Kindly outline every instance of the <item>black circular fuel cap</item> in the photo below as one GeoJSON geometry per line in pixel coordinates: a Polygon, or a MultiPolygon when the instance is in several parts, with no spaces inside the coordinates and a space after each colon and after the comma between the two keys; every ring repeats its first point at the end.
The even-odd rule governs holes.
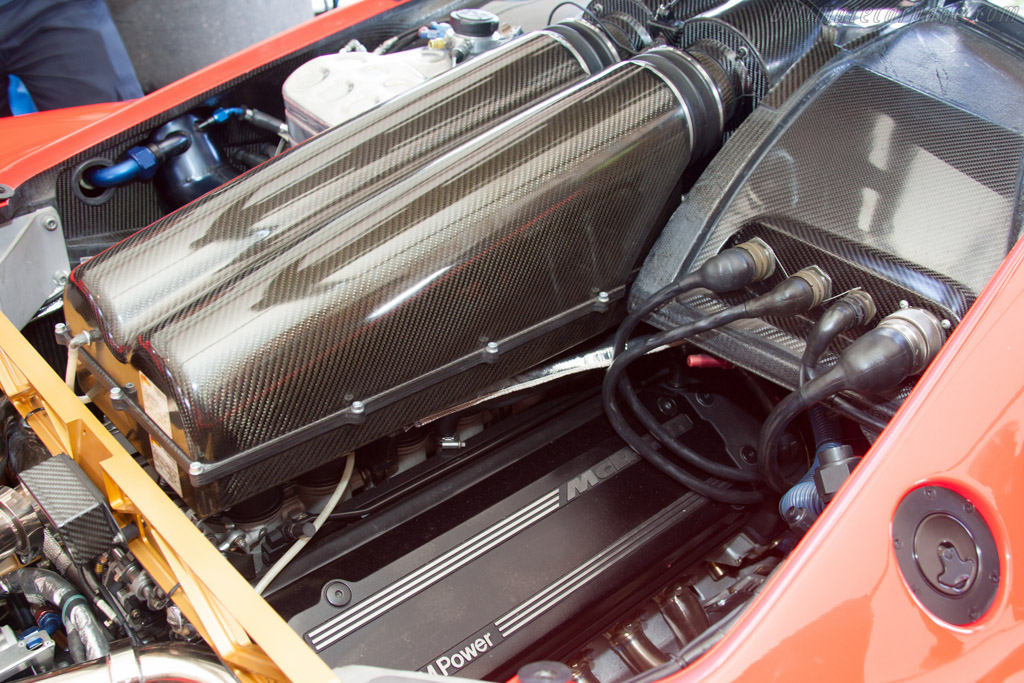
{"type": "Polygon", "coordinates": [[[991,606],[999,585],[1000,565],[994,538],[987,524],[971,502],[956,492],[941,486],[929,486],[916,489],[906,495],[897,509],[893,522],[893,545],[900,569],[909,587],[924,607],[943,620],[955,625],[964,625],[978,620],[991,606]]]}
{"type": "Polygon", "coordinates": [[[490,37],[498,30],[500,21],[498,16],[486,10],[474,9],[462,9],[451,12],[450,23],[455,33],[470,37],[490,37]]]}

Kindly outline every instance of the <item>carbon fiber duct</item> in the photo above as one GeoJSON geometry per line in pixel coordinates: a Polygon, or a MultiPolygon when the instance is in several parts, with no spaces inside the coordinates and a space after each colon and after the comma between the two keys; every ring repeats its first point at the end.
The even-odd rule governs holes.
{"type": "Polygon", "coordinates": [[[110,349],[122,361],[130,357],[132,343],[140,333],[176,311],[179,305],[251,270],[274,251],[284,249],[321,229],[335,216],[402,179],[475,134],[618,60],[590,35],[582,21],[569,26],[557,26],[528,35],[460,66],[340,127],[325,133],[316,145],[303,145],[270,161],[260,174],[260,190],[229,184],[120,243],[76,270],[71,279],[84,296],[103,304],[93,307],[110,349]]]}
{"type": "MultiPolygon", "coordinates": [[[[759,236],[771,245],[788,273],[815,263],[833,277],[835,293],[858,285],[872,294],[881,317],[907,304],[929,310],[954,327],[1020,236],[1021,186],[1024,167],[1024,58],[954,15],[899,27],[828,64],[777,110],[760,107],[735,131],[666,226],[637,279],[630,300],[639,301],[735,241],[759,236]]],[[[815,314],[806,319],[746,321],[700,337],[701,347],[784,386],[795,387],[805,337],[815,314]]],[[[675,327],[722,307],[722,299],[699,292],[664,307],[652,322],[663,328],[675,327]]],[[[848,396],[880,418],[888,418],[910,391],[912,380],[895,392],[869,400],[848,396]]],[[[832,348],[833,352],[852,341],[858,330],[832,348]]]]}
{"type": "Polygon", "coordinates": [[[748,113],[775,87],[796,66],[802,73],[801,83],[837,52],[828,36],[822,37],[823,18],[819,10],[803,0],[743,0],[738,2],[729,2],[684,21],[680,26],[676,42],[683,49],[708,56],[723,67],[736,93],[737,109],[742,115],[748,113]],[[800,63],[809,53],[816,58],[811,66],[800,63]],[[817,45],[822,38],[823,46],[817,45]]]}
{"type": "MultiPolygon", "coordinates": [[[[605,329],[612,321],[611,303],[621,296],[688,162],[721,134],[721,98],[695,61],[676,51],[665,49],[619,64],[493,128],[330,221],[244,275],[203,297],[180,297],[176,316],[145,332],[133,360],[168,396],[181,423],[174,433],[194,462],[182,491],[203,513],[219,509],[287,480],[523,370],[605,329]]],[[[233,194],[263,191],[263,172],[237,180],[233,194]]],[[[234,208],[224,194],[205,203],[208,210],[234,208]]]]}

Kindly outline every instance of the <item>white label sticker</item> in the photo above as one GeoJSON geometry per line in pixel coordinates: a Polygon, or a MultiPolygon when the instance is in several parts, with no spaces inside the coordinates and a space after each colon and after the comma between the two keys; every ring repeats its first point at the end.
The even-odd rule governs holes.
{"type": "MultiPolygon", "coordinates": [[[[171,425],[169,409],[169,402],[165,394],[157,388],[149,378],[140,372],[140,396],[143,408],[158,426],[170,437],[171,431],[171,425]]],[[[158,443],[150,436],[154,466],[159,475],[181,496],[182,490],[179,470],[172,456],[158,443]]]]}

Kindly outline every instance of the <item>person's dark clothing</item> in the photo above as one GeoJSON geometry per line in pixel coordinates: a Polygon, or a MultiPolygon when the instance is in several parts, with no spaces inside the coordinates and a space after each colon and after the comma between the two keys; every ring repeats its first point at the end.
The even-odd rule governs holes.
{"type": "Polygon", "coordinates": [[[0,116],[11,115],[7,92],[8,76],[13,73],[22,79],[38,110],[44,110],[142,97],[142,91],[129,58],[104,0],[0,0],[0,116]]]}

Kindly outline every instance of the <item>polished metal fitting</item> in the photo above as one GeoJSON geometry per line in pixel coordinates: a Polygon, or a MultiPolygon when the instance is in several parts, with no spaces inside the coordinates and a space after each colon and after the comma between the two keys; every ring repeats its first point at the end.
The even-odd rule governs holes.
{"type": "Polygon", "coordinates": [[[893,330],[905,338],[913,350],[913,366],[908,374],[916,374],[924,370],[938,352],[945,340],[946,335],[939,318],[930,312],[919,308],[908,307],[897,311],[884,318],[876,327],[893,330]]]}
{"type": "Polygon", "coordinates": [[[756,237],[735,246],[746,252],[751,256],[755,269],[753,282],[758,282],[768,278],[774,274],[777,261],[776,255],[770,246],[760,238],[756,237]]]}
{"type": "Polygon", "coordinates": [[[872,320],[877,314],[877,307],[871,295],[866,291],[862,289],[855,289],[843,295],[843,299],[851,300],[855,306],[859,306],[863,314],[858,323],[862,325],[872,320]]]}
{"type": "Polygon", "coordinates": [[[43,542],[43,525],[33,507],[29,496],[19,489],[15,489],[5,486],[0,486],[0,559],[5,559],[16,553],[21,562],[26,562],[38,554],[43,542]]]}
{"type": "Polygon", "coordinates": [[[807,282],[811,289],[813,294],[813,302],[809,308],[816,307],[831,297],[832,285],[832,281],[829,275],[817,265],[813,265],[804,268],[794,273],[792,277],[797,277],[807,282]]]}

